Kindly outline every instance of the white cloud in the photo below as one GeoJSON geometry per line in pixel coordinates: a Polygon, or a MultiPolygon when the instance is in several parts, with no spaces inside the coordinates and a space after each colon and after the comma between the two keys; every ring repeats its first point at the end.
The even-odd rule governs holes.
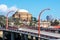
{"type": "Polygon", "coordinates": [[[9,8],[9,11],[13,11],[11,10],[16,11],[17,11],[18,8],[15,6],[13,6],[9,8]]]}
{"type": "Polygon", "coordinates": [[[0,6],[0,11],[4,11],[3,12],[7,11],[8,7],[6,5],[2,4],[0,6]]]}
{"type": "Polygon", "coordinates": [[[0,4],[0,14],[3,13],[1,14],[5,15],[10,11],[15,11],[13,12],[12,13],[11,15],[15,12],[18,10],[20,12],[29,12],[27,10],[23,9],[19,9],[15,6],[8,7],[8,6],[4,4],[0,4]]]}
{"type": "Polygon", "coordinates": [[[0,7],[0,12],[4,12],[13,11],[11,10],[16,11],[18,8],[15,6],[11,6],[10,8],[6,5],[5,4],[1,4],[0,7]]]}

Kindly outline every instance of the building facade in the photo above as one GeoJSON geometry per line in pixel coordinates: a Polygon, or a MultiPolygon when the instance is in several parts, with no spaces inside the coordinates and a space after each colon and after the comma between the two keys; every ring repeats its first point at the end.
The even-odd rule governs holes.
{"type": "MultiPolygon", "coordinates": [[[[40,27],[47,28],[51,26],[51,23],[48,21],[40,21],[40,27]]],[[[38,21],[36,25],[38,28],[38,21]]]]}
{"type": "Polygon", "coordinates": [[[50,26],[52,24],[48,21],[41,21],[40,24],[40,26],[46,28],[50,26]]]}
{"type": "Polygon", "coordinates": [[[18,18],[22,21],[31,21],[32,16],[29,12],[23,11],[16,11],[14,15],[13,13],[13,18],[18,18]]]}

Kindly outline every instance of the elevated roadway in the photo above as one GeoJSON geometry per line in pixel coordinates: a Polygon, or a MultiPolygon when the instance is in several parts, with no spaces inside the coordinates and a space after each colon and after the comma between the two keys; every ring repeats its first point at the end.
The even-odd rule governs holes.
{"type": "MultiPolygon", "coordinates": [[[[17,30],[11,30],[7,29],[9,30],[4,29],[0,29],[0,30],[13,32],[25,34],[33,36],[38,37],[38,30],[31,29],[25,28],[20,28],[17,30]]],[[[40,31],[40,33],[41,37],[50,38],[48,37],[52,38],[56,38],[60,39],[60,34],[58,33],[49,32],[45,31],[40,31]]]]}

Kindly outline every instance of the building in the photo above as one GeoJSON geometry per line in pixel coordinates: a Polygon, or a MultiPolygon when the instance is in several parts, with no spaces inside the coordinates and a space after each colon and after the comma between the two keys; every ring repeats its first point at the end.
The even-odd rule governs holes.
{"type": "MultiPolygon", "coordinates": [[[[47,28],[51,26],[51,23],[48,21],[40,21],[40,27],[42,27],[47,28]]],[[[38,28],[38,21],[36,25],[38,28]]]]}
{"type": "Polygon", "coordinates": [[[21,21],[31,21],[32,15],[26,10],[23,9],[16,11],[14,15],[13,13],[13,18],[20,18],[21,21]]]}
{"type": "Polygon", "coordinates": [[[52,24],[48,21],[41,21],[40,23],[41,27],[45,27],[46,28],[50,26],[52,24]]]}

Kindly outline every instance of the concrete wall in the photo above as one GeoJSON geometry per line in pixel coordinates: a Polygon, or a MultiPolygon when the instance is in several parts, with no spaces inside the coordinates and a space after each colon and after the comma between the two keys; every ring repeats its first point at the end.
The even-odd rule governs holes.
{"type": "Polygon", "coordinates": [[[3,35],[3,31],[0,31],[0,36],[2,39],[3,35]]]}

